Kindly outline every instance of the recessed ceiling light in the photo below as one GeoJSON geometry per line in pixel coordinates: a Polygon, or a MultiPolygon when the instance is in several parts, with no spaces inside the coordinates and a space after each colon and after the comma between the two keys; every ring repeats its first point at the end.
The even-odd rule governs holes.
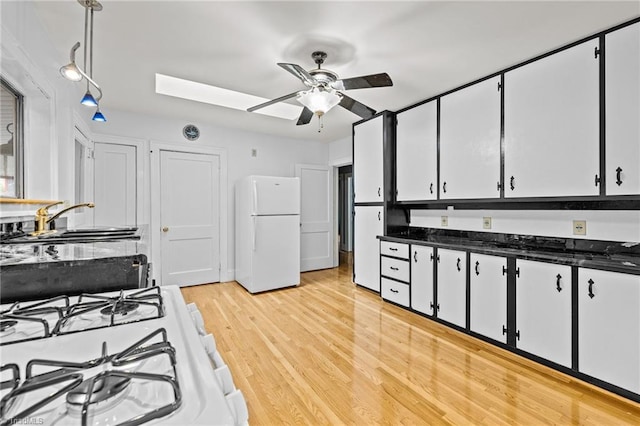
{"type": "MultiPolygon", "coordinates": [[[[200,102],[246,111],[250,107],[268,101],[268,99],[210,85],[156,73],[156,93],[200,102]]],[[[301,112],[302,107],[285,103],[277,103],[255,112],[262,114],[290,120],[297,119],[301,112]]]]}

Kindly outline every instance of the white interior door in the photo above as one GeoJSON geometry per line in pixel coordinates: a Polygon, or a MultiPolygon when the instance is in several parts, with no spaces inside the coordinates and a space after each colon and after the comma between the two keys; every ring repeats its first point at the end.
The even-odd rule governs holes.
{"type": "Polygon", "coordinates": [[[160,217],[162,230],[161,235],[161,263],[162,285],[174,285],[185,286],[219,281],[220,269],[219,236],[219,157],[215,155],[178,152],[164,150],[160,151],[160,217]]]}
{"type": "Polygon", "coordinates": [[[137,162],[137,148],[134,146],[95,142],[95,163],[94,194],[95,203],[94,214],[94,222],[96,226],[135,226],[137,213],[137,172],[136,168],[137,162]]]}
{"type": "Polygon", "coordinates": [[[301,192],[301,209],[300,213],[301,231],[300,263],[302,272],[312,270],[331,268],[333,256],[332,219],[331,185],[332,175],[329,166],[296,164],[296,176],[300,178],[301,192]]]}

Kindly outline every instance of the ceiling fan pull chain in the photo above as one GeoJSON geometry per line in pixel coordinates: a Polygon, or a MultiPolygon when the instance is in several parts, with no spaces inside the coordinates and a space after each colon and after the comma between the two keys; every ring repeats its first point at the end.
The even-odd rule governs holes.
{"type": "Polygon", "coordinates": [[[318,115],[318,121],[319,125],[318,132],[319,134],[323,128],[323,116],[324,114],[320,115],[318,115]]]}

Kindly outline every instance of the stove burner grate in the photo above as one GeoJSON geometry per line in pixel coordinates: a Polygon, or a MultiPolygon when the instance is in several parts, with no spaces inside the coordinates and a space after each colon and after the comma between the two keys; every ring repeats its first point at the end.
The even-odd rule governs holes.
{"type": "Polygon", "coordinates": [[[56,401],[60,396],[65,395],[70,414],[80,413],[82,425],[87,425],[92,410],[118,410],[118,406],[132,389],[133,381],[164,384],[170,390],[171,400],[151,409],[151,401],[140,401],[136,399],[136,407],[147,410],[119,424],[140,424],[169,415],[182,406],[182,395],[178,381],[175,349],[167,339],[167,331],[163,328],[159,328],[120,352],[112,355],[108,355],[106,341],[102,345],[102,355],[98,358],[82,363],[37,359],[29,361],[26,370],[26,379],[18,386],[19,374],[16,366],[3,366],[2,369],[11,369],[14,373],[14,380],[2,382],[2,388],[13,387],[0,401],[0,412],[3,420],[0,424],[5,425],[4,419],[9,419],[13,422],[37,416],[39,410],[56,401]],[[129,371],[140,361],[164,356],[168,357],[172,373],[129,371]],[[102,365],[103,371],[87,379],[83,378],[84,370],[89,370],[102,365]],[[42,399],[32,393],[41,389],[50,389],[55,391],[42,399]],[[33,371],[36,366],[56,369],[34,376],[33,371]],[[23,401],[31,393],[33,400],[24,403],[25,407],[14,407],[14,405],[23,405],[23,401]],[[129,368],[119,371],[118,367],[129,368]],[[69,384],[60,389],[65,382],[69,384]]]}

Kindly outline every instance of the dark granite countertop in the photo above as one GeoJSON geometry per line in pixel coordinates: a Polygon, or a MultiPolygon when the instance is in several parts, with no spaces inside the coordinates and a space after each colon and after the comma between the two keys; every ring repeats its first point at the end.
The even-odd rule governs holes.
{"type": "Polygon", "coordinates": [[[626,273],[640,276],[640,242],[621,242],[549,237],[481,232],[455,231],[427,228],[409,227],[407,230],[386,236],[379,236],[379,240],[405,243],[427,245],[441,248],[457,250],[468,250],[476,253],[503,256],[514,256],[521,259],[532,260],[626,273]]]}

